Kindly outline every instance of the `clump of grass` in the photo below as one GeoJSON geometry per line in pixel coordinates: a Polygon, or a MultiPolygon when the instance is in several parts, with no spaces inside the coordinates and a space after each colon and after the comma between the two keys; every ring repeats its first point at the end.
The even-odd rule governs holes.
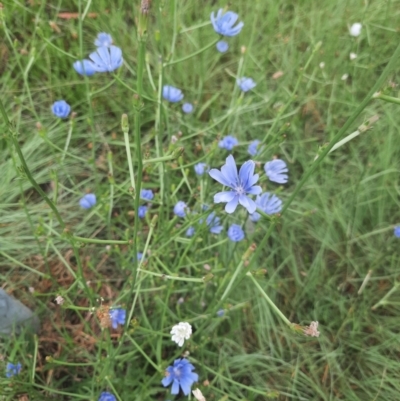
{"type": "Polygon", "coordinates": [[[212,28],[208,15],[220,7],[207,1],[200,10],[197,2],[157,2],[133,5],[122,0],[114,4],[71,2],[62,4],[5,2],[0,12],[3,40],[0,44],[0,86],[2,95],[0,201],[0,276],[5,289],[36,310],[43,324],[39,335],[2,338],[0,348],[5,372],[7,362],[21,363],[21,373],[9,378],[0,374],[0,393],[4,399],[43,398],[98,399],[103,391],[118,398],[171,399],[170,390],[161,385],[165,370],[177,359],[187,357],[199,376],[198,385],[206,399],[258,400],[271,399],[327,400],[396,399],[400,387],[395,379],[399,366],[396,347],[399,294],[397,290],[398,242],[392,228],[400,223],[398,111],[395,38],[399,12],[392,3],[368,5],[362,11],[355,5],[314,2],[236,2],[232,8],[244,23],[241,33],[228,39],[229,51],[218,54],[214,45],[220,38],[212,28]],[[246,209],[240,206],[230,215],[212,197],[223,189],[207,173],[208,168],[220,169],[230,152],[218,145],[229,134],[239,141],[232,151],[238,166],[253,158],[261,187],[284,201],[280,215],[262,215],[257,223],[252,222],[246,209]],[[95,51],[94,40],[99,32],[110,32],[115,45],[122,49],[124,64],[114,71],[89,77],[78,75],[71,65],[95,51]],[[289,170],[288,184],[273,184],[264,173],[264,163],[277,157],[285,161],[289,170]],[[169,103],[162,97],[164,84],[179,88],[193,108],[191,113],[182,112],[180,103],[169,103]],[[179,322],[188,322],[194,331],[181,347],[172,341],[170,331],[179,322]],[[62,121],[51,114],[51,104],[63,98],[75,113],[62,121]],[[235,223],[244,230],[245,239],[234,243],[226,230],[235,223]],[[257,85],[244,94],[235,82],[240,77],[251,77],[257,85]],[[110,315],[110,311],[126,310],[125,325],[113,324],[110,315]],[[80,208],[79,201],[88,192],[97,195],[95,204],[80,208]],[[363,26],[360,37],[350,37],[348,27],[359,21],[363,26]],[[370,128],[339,142],[376,115],[370,128]],[[255,140],[261,141],[254,156],[247,154],[248,145],[255,140]],[[310,323],[318,321],[319,337],[310,337],[310,323]],[[219,234],[209,232],[213,220],[224,227],[219,234]],[[141,199],[141,189],[152,189],[153,199],[141,199]],[[178,201],[186,203],[179,216],[173,210],[178,201]],[[139,206],[148,206],[143,219],[138,217],[139,206]],[[197,163],[204,163],[203,175],[194,170],[197,163]]]}

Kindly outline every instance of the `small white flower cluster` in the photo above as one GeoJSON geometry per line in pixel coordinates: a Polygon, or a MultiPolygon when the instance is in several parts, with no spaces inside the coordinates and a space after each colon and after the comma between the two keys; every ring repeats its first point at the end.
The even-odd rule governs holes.
{"type": "Polygon", "coordinates": [[[184,343],[184,341],[189,339],[191,336],[192,332],[192,328],[190,324],[186,322],[180,322],[180,323],[172,327],[170,334],[172,334],[172,341],[177,342],[178,346],[182,347],[184,343]]]}

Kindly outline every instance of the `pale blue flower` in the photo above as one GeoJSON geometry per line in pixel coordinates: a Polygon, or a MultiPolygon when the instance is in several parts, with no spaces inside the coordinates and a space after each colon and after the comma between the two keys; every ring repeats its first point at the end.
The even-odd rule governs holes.
{"type": "Polygon", "coordinates": [[[64,100],[61,100],[54,102],[51,108],[52,111],[55,116],[61,118],[67,118],[70,113],[71,108],[69,104],[65,101],[64,100]]]}
{"type": "Polygon", "coordinates": [[[234,147],[235,146],[239,144],[238,140],[234,137],[230,135],[223,137],[222,140],[219,141],[218,146],[221,148],[231,151],[234,147]]]}
{"type": "Polygon", "coordinates": [[[256,208],[255,202],[246,195],[259,195],[262,191],[261,186],[255,186],[260,175],[254,174],[255,164],[252,160],[246,162],[242,165],[238,175],[236,164],[233,156],[231,155],[226,158],[226,164],[221,167],[221,171],[214,169],[210,170],[209,175],[223,185],[232,189],[233,190],[217,193],[214,197],[214,203],[227,203],[224,210],[228,213],[233,213],[236,209],[238,203],[245,207],[250,214],[255,212],[256,208]]]}
{"type": "Polygon", "coordinates": [[[96,39],[94,43],[96,47],[109,47],[111,46],[113,41],[111,35],[107,33],[103,32],[102,32],[98,34],[96,39]]]}
{"type": "Polygon", "coordinates": [[[256,156],[259,152],[258,145],[262,142],[259,140],[255,140],[251,142],[248,147],[248,153],[252,156],[256,156]]]}
{"type": "Polygon", "coordinates": [[[240,225],[234,224],[232,224],[229,228],[227,233],[230,240],[234,242],[238,242],[242,241],[245,237],[244,231],[243,230],[240,225]]]}
{"type": "Polygon", "coordinates": [[[168,387],[172,382],[171,394],[176,395],[174,394],[179,394],[180,387],[181,388],[185,396],[189,396],[193,383],[198,381],[198,375],[192,371],[196,368],[184,358],[182,359],[176,359],[172,366],[168,366],[165,373],[165,377],[161,380],[164,387],[168,387]]]}
{"type": "Polygon", "coordinates": [[[192,113],[192,112],[194,108],[192,104],[187,102],[182,105],[182,109],[184,113],[188,114],[192,113]]]}
{"type": "Polygon", "coordinates": [[[254,88],[256,85],[252,78],[243,77],[238,79],[237,80],[237,84],[243,92],[246,92],[254,88]]]}
{"type": "Polygon", "coordinates": [[[6,366],[6,377],[9,378],[19,374],[22,368],[21,362],[20,364],[18,361],[18,363],[14,365],[13,363],[8,362],[6,366]]]}
{"type": "Polygon", "coordinates": [[[80,206],[84,209],[89,209],[94,206],[96,205],[96,195],[92,193],[88,193],[90,194],[85,194],[80,200],[79,202],[80,206]]]}
{"type": "Polygon", "coordinates": [[[89,57],[94,63],[96,72],[111,72],[119,68],[123,64],[122,52],[120,48],[113,45],[109,47],[98,47],[96,51],[90,54],[89,57]]]}
{"type": "Polygon", "coordinates": [[[394,233],[395,237],[400,238],[400,226],[396,226],[394,229],[394,233]]]}
{"type": "Polygon", "coordinates": [[[209,228],[210,232],[214,234],[221,234],[219,233],[223,230],[223,226],[220,223],[220,219],[217,215],[216,217],[214,212],[213,212],[209,214],[206,219],[206,223],[209,228]]]}
{"type": "MultiPolygon", "coordinates": [[[[262,196],[258,195],[255,201],[257,208],[262,210],[266,214],[270,215],[278,213],[282,210],[282,201],[275,195],[267,192],[260,195],[262,196]]],[[[261,216],[257,211],[250,215],[250,219],[254,222],[257,222],[261,216]]]]}
{"type": "Polygon", "coordinates": [[[219,52],[221,53],[225,53],[229,48],[229,44],[225,41],[221,40],[216,43],[216,47],[219,52]]]}
{"type": "Polygon", "coordinates": [[[83,75],[90,76],[94,75],[97,71],[96,66],[92,61],[85,59],[84,60],[80,60],[73,63],[73,67],[78,74],[83,75]]]}
{"type": "Polygon", "coordinates": [[[141,252],[137,252],[137,261],[140,261],[143,257],[143,253],[141,252]]]}
{"type": "Polygon", "coordinates": [[[195,232],[195,228],[192,226],[190,227],[186,230],[186,233],[185,233],[187,237],[191,237],[193,236],[195,232]]]}
{"type": "Polygon", "coordinates": [[[138,211],[138,217],[142,219],[143,218],[144,218],[147,212],[148,208],[147,206],[139,206],[138,211]]]}
{"type": "Polygon", "coordinates": [[[185,209],[187,208],[187,204],[186,203],[182,201],[178,201],[174,207],[174,214],[178,216],[179,217],[185,217],[186,214],[185,209]]]}
{"type": "Polygon", "coordinates": [[[108,392],[102,392],[99,397],[98,400],[99,401],[117,401],[115,396],[112,393],[108,392]]]}
{"type": "Polygon", "coordinates": [[[162,94],[164,99],[170,102],[176,103],[182,100],[184,96],[181,90],[172,86],[168,85],[164,85],[163,88],[163,92],[162,94]]]}
{"type": "Polygon", "coordinates": [[[287,176],[288,169],[286,164],[283,160],[278,159],[267,162],[264,167],[265,172],[268,177],[270,181],[275,182],[280,184],[284,184],[288,182],[288,174],[287,176]]]}
{"type": "Polygon", "coordinates": [[[211,13],[210,19],[214,29],[218,34],[231,37],[239,34],[245,23],[239,22],[235,27],[234,25],[238,19],[238,15],[230,10],[223,15],[223,9],[220,9],[215,17],[214,12],[211,13]]]}
{"type": "Polygon", "coordinates": [[[216,313],[218,317],[222,317],[226,314],[225,313],[224,309],[221,309],[216,312],[216,313]]]}
{"type": "Polygon", "coordinates": [[[194,169],[196,174],[201,176],[202,175],[203,175],[207,167],[207,164],[202,162],[201,162],[194,165],[194,169]]]}
{"type": "Polygon", "coordinates": [[[118,325],[123,325],[125,324],[126,316],[126,310],[121,308],[115,308],[117,309],[112,309],[109,311],[109,315],[111,322],[112,327],[113,329],[117,329],[118,325]]]}
{"type": "Polygon", "coordinates": [[[144,200],[149,200],[149,201],[153,199],[154,197],[153,191],[148,189],[142,189],[140,194],[140,198],[144,200]]]}

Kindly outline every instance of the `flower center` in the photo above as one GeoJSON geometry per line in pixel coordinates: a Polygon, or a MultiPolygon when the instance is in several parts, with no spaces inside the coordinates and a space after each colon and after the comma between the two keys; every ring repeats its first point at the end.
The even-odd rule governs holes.
{"type": "Polygon", "coordinates": [[[238,196],[246,194],[246,192],[243,186],[241,185],[237,185],[235,189],[236,192],[238,196]]]}
{"type": "Polygon", "coordinates": [[[173,370],[175,378],[180,378],[181,374],[181,370],[178,368],[174,368],[173,370]]]}

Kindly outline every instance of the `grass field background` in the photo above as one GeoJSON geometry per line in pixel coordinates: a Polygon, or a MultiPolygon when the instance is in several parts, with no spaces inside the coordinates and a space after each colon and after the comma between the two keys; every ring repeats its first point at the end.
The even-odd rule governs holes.
{"type": "MultiPolygon", "coordinates": [[[[192,166],[201,161],[219,169],[230,152],[217,147],[219,139],[231,133],[240,140],[233,153],[239,165],[250,159],[246,148],[253,139],[265,140],[263,155],[254,157],[262,186],[287,202],[320,154],[353,114],[387,66],[399,43],[400,1],[234,1],[229,4],[207,1],[153,0],[148,25],[141,109],[137,111],[138,41],[136,31],[140,7],[139,1],[7,1],[3,2],[0,36],[0,94],[31,174],[59,211],[70,234],[105,241],[99,244],[75,242],[75,254],[69,236],[23,172],[4,119],[0,119],[0,286],[37,311],[43,324],[39,337],[5,337],[0,343],[4,363],[21,361],[22,372],[10,380],[0,373],[1,400],[97,399],[102,391],[110,391],[120,400],[175,399],[161,384],[165,368],[186,351],[200,378],[198,385],[207,400],[398,400],[400,361],[399,323],[400,291],[396,291],[400,254],[400,240],[393,235],[393,228],[400,223],[400,105],[372,99],[343,135],[348,136],[374,115],[379,117],[372,127],[324,158],[281,216],[251,224],[243,207],[229,216],[212,198],[222,188],[207,175],[197,177],[192,166]],[[135,210],[121,121],[122,113],[128,114],[133,165],[136,174],[135,116],[140,113],[140,141],[144,160],[174,154],[170,161],[144,164],[142,186],[157,193],[146,217],[135,227],[135,210]],[[114,73],[82,77],[71,66],[94,50],[93,42],[98,32],[108,32],[123,53],[124,65],[114,73]],[[188,60],[162,67],[164,63],[184,58],[219,39],[210,22],[210,13],[224,7],[237,13],[244,26],[240,34],[229,39],[229,52],[220,55],[213,46],[188,60]],[[252,281],[240,274],[232,281],[235,272],[252,271],[258,283],[289,321],[305,326],[318,320],[321,335],[315,339],[295,333],[282,323],[252,281]],[[132,320],[119,330],[100,329],[97,317],[102,305],[123,305],[132,320]],[[261,167],[276,155],[288,163],[289,183],[281,186],[268,182],[261,167]],[[186,116],[177,105],[161,100],[160,86],[166,84],[179,87],[196,109],[186,116]],[[169,331],[179,321],[191,322],[195,334],[181,349],[171,342],[169,331]],[[197,221],[206,213],[201,205],[209,205],[223,221],[224,231],[216,237],[197,221]],[[50,111],[53,101],[65,99],[76,114],[72,121],[56,119],[50,111]],[[244,224],[247,239],[236,244],[227,239],[226,230],[231,223],[244,224]],[[243,96],[234,82],[239,75],[253,78],[258,86],[243,96]],[[182,220],[173,215],[172,208],[181,199],[196,213],[182,220]],[[97,194],[97,205],[89,210],[79,209],[79,200],[87,191],[97,194]],[[148,249],[141,268],[156,275],[137,271],[136,252],[148,249]],[[349,28],[355,21],[363,24],[360,37],[350,37],[349,28]],[[107,240],[133,240],[134,245],[105,244],[107,240]],[[221,305],[217,305],[231,281],[234,286],[221,305]],[[195,236],[184,236],[188,227],[197,223],[195,236]],[[60,294],[66,299],[63,306],[55,305],[54,298],[60,294]],[[226,311],[222,317],[215,315],[216,308],[226,311]],[[258,250],[247,252],[253,242],[258,250]],[[351,51],[358,57],[350,61],[351,51]],[[243,256],[247,262],[239,269],[243,256]]],[[[395,99],[398,95],[400,59],[379,89],[395,99]]]]}

